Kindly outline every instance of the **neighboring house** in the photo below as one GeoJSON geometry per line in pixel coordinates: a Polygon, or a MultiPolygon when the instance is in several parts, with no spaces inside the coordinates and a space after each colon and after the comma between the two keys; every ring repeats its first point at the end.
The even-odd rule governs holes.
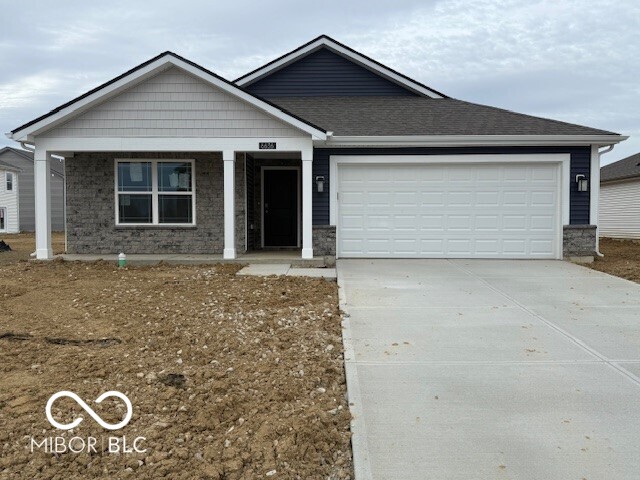
{"type": "Polygon", "coordinates": [[[18,175],[21,170],[13,165],[3,162],[0,158],[0,233],[19,233],[19,228],[18,175]]]}
{"type": "MultiPolygon", "coordinates": [[[[530,116],[454,99],[383,65],[324,35],[231,82],[174,53],[166,52],[10,132],[10,138],[35,145],[36,188],[47,188],[51,154],[66,156],[68,243],[69,253],[219,253],[230,259],[247,250],[299,248],[303,259],[315,256],[419,258],[552,258],[595,253],[601,147],[614,145],[627,138],[607,131],[530,116]],[[588,179],[586,192],[578,189],[579,176],[588,179]]],[[[46,212],[47,202],[37,204],[37,258],[52,258],[46,212]]]]}
{"type": "MultiPolygon", "coordinates": [[[[35,229],[34,168],[33,152],[9,147],[0,148],[0,172],[3,164],[16,169],[17,175],[14,181],[13,192],[7,191],[7,182],[3,181],[0,185],[0,208],[4,206],[3,196],[9,194],[9,198],[15,202],[15,208],[9,208],[8,223],[11,228],[9,232],[13,233],[23,231],[32,233],[35,229]]],[[[64,166],[61,161],[54,159],[51,162],[51,179],[50,183],[51,195],[51,228],[55,231],[64,231],[64,166]]]]}
{"type": "Polygon", "coordinates": [[[639,153],[601,168],[601,174],[599,226],[600,237],[640,239],[640,153],[639,153]]]}

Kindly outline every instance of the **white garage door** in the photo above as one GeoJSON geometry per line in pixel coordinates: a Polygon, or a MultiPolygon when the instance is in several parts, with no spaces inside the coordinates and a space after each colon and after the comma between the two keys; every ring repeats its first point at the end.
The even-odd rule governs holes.
{"type": "Polygon", "coordinates": [[[430,164],[338,164],[338,178],[337,227],[338,257],[346,258],[559,258],[560,232],[559,184],[560,170],[558,164],[540,163],[536,164],[458,164],[452,165],[430,164]]]}

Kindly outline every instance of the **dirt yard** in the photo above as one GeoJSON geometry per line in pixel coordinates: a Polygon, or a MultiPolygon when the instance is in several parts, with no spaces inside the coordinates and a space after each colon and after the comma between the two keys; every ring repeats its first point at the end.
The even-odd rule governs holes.
{"type": "Polygon", "coordinates": [[[235,277],[238,266],[190,267],[162,266],[118,269],[112,264],[6,262],[0,268],[0,479],[91,479],[95,478],[186,479],[346,479],[352,477],[350,437],[336,284],[322,279],[235,277]],[[111,398],[98,405],[94,400],[105,391],[118,390],[130,398],[134,413],[128,425],[116,431],[103,430],[72,398],[60,398],[53,404],[52,415],[57,422],[66,424],[81,416],[85,419],[74,430],[56,430],[45,417],[45,406],[51,395],[64,389],[77,393],[105,422],[118,423],[127,411],[122,401],[111,398]],[[89,436],[97,438],[97,452],[52,454],[36,448],[31,452],[31,441],[60,436],[78,450],[89,436]],[[125,437],[130,446],[136,437],[146,437],[138,446],[144,453],[115,454],[108,451],[108,436],[125,437]]]}
{"type": "Polygon", "coordinates": [[[605,238],[600,240],[600,250],[604,257],[595,259],[594,263],[587,265],[597,270],[631,280],[640,283],[640,241],[634,240],[622,240],[605,238]]]}
{"type": "MultiPolygon", "coordinates": [[[[25,233],[23,234],[0,234],[0,240],[8,244],[12,250],[7,252],[0,252],[0,267],[9,264],[22,260],[28,260],[31,253],[35,251],[35,238],[33,233],[25,233]]],[[[52,238],[52,243],[54,254],[64,253],[64,234],[60,232],[54,232],[52,238]]]]}

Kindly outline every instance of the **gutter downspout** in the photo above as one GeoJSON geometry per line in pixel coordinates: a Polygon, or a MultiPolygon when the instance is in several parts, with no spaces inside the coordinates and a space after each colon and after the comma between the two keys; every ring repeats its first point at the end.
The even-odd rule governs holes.
{"type": "MultiPolygon", "coordinates": [[[[601,151],[599,149],[597,150],[598,154],[598,184],[600,181],[600,162],[601,156],[612,151],[615,145],[611,144],[601,151]]],[[[595,252],[597,256],[601,258],[605,255],[601,253],[599,249],[600,244],[599,243],[599,229],[598,225],[600,220],[596,219],[596,248],[595,252]]],[[[599,209],[599,198],[598,200],[598,211],[599,209]]],[[[598,194],[599,192],[599,186],[598,188],[598,194]]],[[[593,176],[593,171],[591,175],[593,176]]]]}

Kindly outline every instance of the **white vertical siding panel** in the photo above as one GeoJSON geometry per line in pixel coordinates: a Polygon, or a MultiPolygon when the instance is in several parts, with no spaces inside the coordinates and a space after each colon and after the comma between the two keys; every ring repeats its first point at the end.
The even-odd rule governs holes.
{"type": "Polygon", "coordinates": [[[262,112],[248,104],[219,89],[213,87],[177,68],[171,68],[139,84],[43,135],[45,137],[121,137],[156,136],[197,137],[209,137],[208,131],[212,130],[221,136],[234,137],[260,136],[265,137],[303,137],[304,133],[262,112]]]}
{"type": "Polygon", "coordinates": [[[18,203],[19,180],[17,173],[13,174],[13,191],[7,191],[6,186],[6,170],[0,170],[0,208],[5,208],[6,210],[5,225],[6,229],[3,233],[19,233],[18,203]]]}
{"type": "Polygon", "coordinates": [[[604,237],[640,239],[640,179],[635,179],[617,183],[602,184],[600,191],[599,231],[600,235],[604,237]]]}

